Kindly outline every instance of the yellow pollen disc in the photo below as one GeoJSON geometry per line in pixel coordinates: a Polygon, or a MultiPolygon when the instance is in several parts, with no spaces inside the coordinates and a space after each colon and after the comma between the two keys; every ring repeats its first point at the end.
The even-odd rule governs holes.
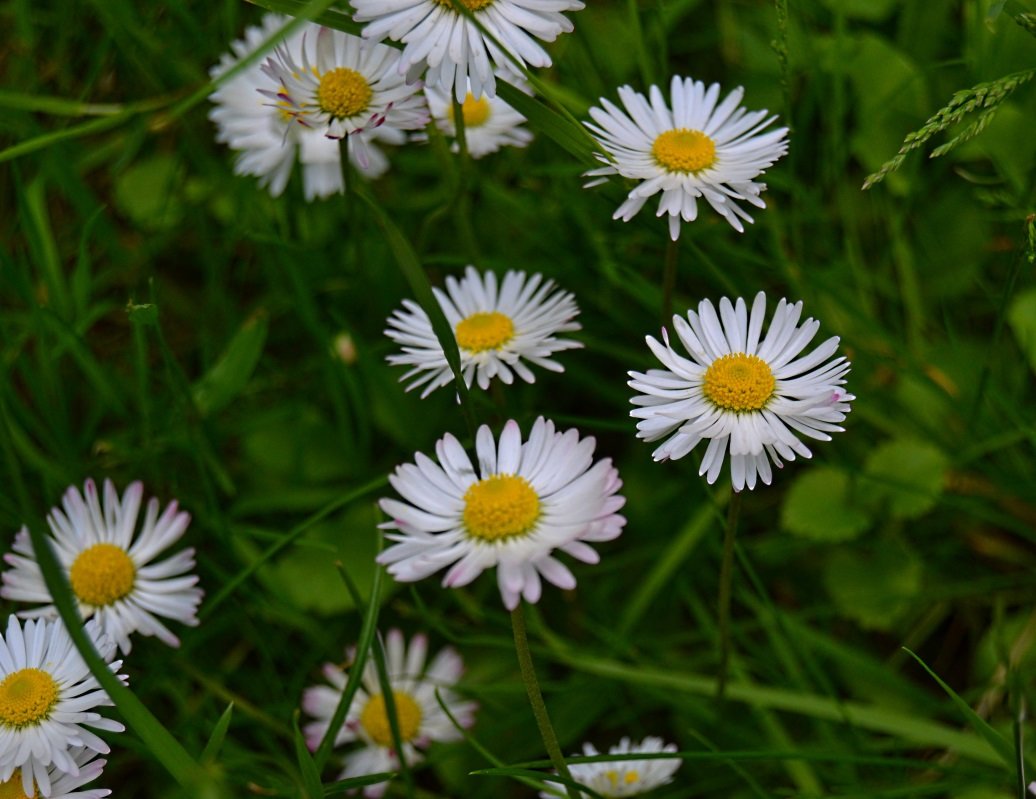
{"type": "Polygon", "coordinates": [[[35,725],[48,717],[51,709],[58,699],[59,687],[49,673],[35,668],[26,668],[10,673],[0,684],[0,726],[19,728],[35,725]]]}
{"type": "Polygon", "coordinates": [[[659,135],[653,143],[651,152],[657,163],[670,172],[695,173],[713,166],[716,161],[716,150],[714,141],[702,131],[680,128],[667,131],[659,135]]]}
{"type": "Polygon", "coordinates": [[[458,346],[470,352],[474,353],[490,350],[499,349],[514,337],[515,329],[512,321],[507,315],[494,311],[476,313],[468,317],[457,324],[455,333],[458,346]]]}
{"type": "Polygon", "coordinates": [[[627,787],[639,781],[639,774],[636,770],[627,771],[620,780],[619,772],[615,770],[608,770],[605,774],[613,789],[619,787],[620,781],[627,787]]]}
{"type": "MultiPolygon", "coordinates": [[[[491,110],[488,98],[484,96],[476,100],[470,91],[461,106],[463,120],[465,128],[475,128],[484,125],[490,117],[491,110]]],[[[452,123],[454,119],[454,107],[452,103],[447,109],[448,117],[452,123]]]]}
{"type": "Polygon", "coordinates": [[[78,555],[70,570],[70,581],[74,592],[82,603],[100,607],[110,605],[131,593],[135,582],[136,570],[132,560],[122,548],[108,543],[101,543],[90,547],[78,555]]]}
{"type": "Polygon", "coordinates": [[[764,407],[772,395],[775,387],[775,378],[768,364],[758,356],[741,353],[725,355],[715,360],[706,371],[704,379],[703,392],[708,399],[721,408],[738,412],[749,411],[758,411],[764,407]]]}
{"type": "Polygon", "coordinates": [[[15,769],[10,779],[6,782],[0,783],[0,799],[37,799],[38,793],[34,790],[31,796],[26,795],[22,788],[21,769],[15,769]]]}
{"type": "Polygon", "coordinates": [[[463,521],[469,535],[488,542],[524,535],[533,527],[540,514],[540,503],[537,493],[524,478],[516,475],[493,475],[472,485],[464,495],[463,521]]]}
{"type": "MultiPolygon", "coordinates": [[[[393,743],[390,723],[387,715],[383,693],[371,697],[360,714],[359,722],[373,742],[382,747],[392,747],[393,743]]],[[[409,694],[399,691],[392,691],[401,742],[408,742],[416,736],[422,719],[422,712],[420,706],[409,694]]]]}
{"type": "MultiPolygon", "coordinates": [[[[479,11],[491,5],[495,0],[459,0],[460,4],[471,11],[479,11]]],[[[440,5],[452,9],[453,6],[450,0],[434,0],[440,5]]]]}
{"type": "Polygon", "coordinates": [[[335,118],[349,118],[366,110],[373,96],[373,92],[367,80],[357,71],[343,67],[337,67],[323,74],[317,90],[317,101],[320,109],[335,118]]]}

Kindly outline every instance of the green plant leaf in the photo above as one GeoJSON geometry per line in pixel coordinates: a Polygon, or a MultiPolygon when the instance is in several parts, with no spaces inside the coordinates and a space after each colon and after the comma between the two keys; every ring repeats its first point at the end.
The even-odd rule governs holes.
{"type": "Polygon", "coordinates": [[[905,613],[921,588],[922,564],[910,553],[893,542],[887,542],[877,546],[873,551],[843,550],[833,552],[824,569],[824,582],[829,592],[843,614],[853,619],[867,629],[889,630],[905,613]]]}
{"type": "Polygon", "coordinates": [[[223,744],[232,719],[234,704],[230,703],[217,722],[203,751],[201,757],[202,763],[210,763],[217,759],[223,744]]]}
{"type": "Polygon", "coordinates": [[[1013,333],[1020,347],[1025,354],[1032,370],[1036,373],[1036,287],[1032,287],[1018,294],[1011,303],[1007,313],[1007,319],[1013,333]]]}
{"type": "Polygon", "coordinates": [[[303,783],[303,799],[318,799],[324,795],[318,767],[307,747],[303,736],[299,728],[298,721],[299,714],[297,710],[293,722],[293,733],[296,757],[303,783]]]}
{"type": "Polygon", "coordinates": [[[870,453],[865,463],[864,474],[868,480],[860,485],[868,501],[887,508],[888,512],[897,517],[909,519],[918,517],[929,511],[936,503],[943,491],[945,476],[949,463],[945,455],[933,445],[916,439],[900,439],[884,443],[870,453]]]}
{"type": "Polygon", "coordinates": [[[195,385],[192,391],[198,411],[207,416],[224,408],[245,388],[255,369],[261,356],[268,329],[268,319],[264,310],[254,315],[243,324],[219,359],[195,385]]]}
{"type": "Polygon", "coordinates": [[[786,495],[781,512],[781,524],[783,528],[799,536],[820,541],[842,541],[854,539],[867,529],[870,523],[868,515],[852,503],[850,477],[846,472],[835,467],[816,467],[796,478],[786,495]]]}

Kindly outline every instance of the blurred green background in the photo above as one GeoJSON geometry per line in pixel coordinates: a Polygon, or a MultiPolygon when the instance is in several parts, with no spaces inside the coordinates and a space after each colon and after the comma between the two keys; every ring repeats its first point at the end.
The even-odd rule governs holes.
{"type": "MultiPolygon", "coordinates": [[[[864,193],[860,185],[959,90],[1036,67],[1036,38],[1012,18],[1036,5],[938,0],[804,0],[798,1],[591,0],[552,50],[556,67],[542,73],[575,117],[626,82],[641,90],[679,74],[745,88],[747,108],[771,108],[791,128],[790,153],[766,174],[768,207],[742,236],[711,211],[682,232],[676,309],[726,295],[798,299],[854,361],[847,388],[858,396],[845,432],[744,499],[734,586],[734,674],[727,703],[715,704],[716,598],[724,506],[730,490],[697,477],[698,454],[660,465],[634,436],[625,372],[652,364],[643,337],[659,329],[666,227],[649,206],[629,224],[610,221],[624,188],[581,189],[586,168],[547,136],[475,162],[466,206],[478,253],[471,252],[455,214],[462,170],[442,139],[393,149],[391,171],[368,189],[418,252],[433,284],[473,261],[483,268],[540,271],[577,295],[586,348],[561,355],[567,372],[475,398],[484,421],[549,417],[593,435],[624,476],[629,526],[596,567],[578,566],[576,592],[547,591],[530,626],[545,692],[565,751],[656,734],[698,753],[657,797],[941,797],[992,799],[1018,795],[1017,776],[934,680],[901,647],[913,650],[1016,750],[1019,712],[1033,697],[1036,580],[1036,286],[1033,263],[1036,91],[1031,81],[1006,98],[982,134],[936,160],[926,156],[962,127],[938,134],[884,181],[864,193]]],[[[0,393],[12,436],[0,473],[0,551],[24,521],[12,486],[21,475],[40,515],[86,477],[145,481],[150,493],[188,508],[208,604],[177,652],[141,638],[128,665],[132,688],[192,752],[199,752],[229,700],[237,706],[221,762],[232,796],[294,796],[300,788],[291,739],[292,714],[323,661],[339,661],[361,625],[333,564],[340,560],[365,592],[372,582],[380,478],[449,431],[465,435],[452,391],[405,395],[386,359],[385,318],[411,293],[369,209],[340,198],[305,204],[298,173],[279,200],[232,172],[232,153],[215,142],[203,90],[208,70],[263,10],[243,2],[9,1],[0,8],[0,243],[0,393]],[[211,601],[267,547],[349,492],[359,494],[212,605],[211,601]]],[[[493,579],[487,574],[466,590],[444,592],[434,579],[390,589],[380,626],[430,631],[435,646],[453,641],[469,665],[463,688],[482,705],[473,735],[507,764],[543,758],[493,579]]],[[[521,797],[533,790],[507,778],[466,775],[489,765],[469,746],[435,747],[417,777],[420,796],[521,797]]],[[[143,745],[131,733],[117,737],[103,783],[121,796],[175,796],[177,789],[143,745]]]]}

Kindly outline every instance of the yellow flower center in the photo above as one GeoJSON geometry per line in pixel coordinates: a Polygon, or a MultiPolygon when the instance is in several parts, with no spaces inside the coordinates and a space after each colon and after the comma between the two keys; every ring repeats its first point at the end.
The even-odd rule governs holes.
{"type": "MultiPolygon", "coordinates": [[[[488,121],[491,111],[489,100],[485,95],[476,100],[470,91],[461,105],[462,115],[465,128],[474,128],[482,126],[488,121]]],[[[452,101],[447,110],[449,120],[454,123],[454,107],[452,101]]]]}
{"type": "MultiPolygon", "coordinates": [[[[479,11],[491,5],[495,0],[459,0],[459,4],[471,11],[479,11]]],[[[450,0],[434,0],[440,5],[452,9],[453,5],[450,0]]]]}
{"type": "Polygon", "coordinates": [[[81,602],[86,604],[100,607],[110,605],[128,595],[133,589],[135,581],[136,571],[133,561],[123,549],[115,545],[107,543],[101,543],[90,547],[78,555],[70,570],[70,581],[74,592],[81,602]]]}
{"type": "Polygon", "coordinates": [[[702,131],[680,128],[667,131],[659,135],[653,143],[651,152],[657,163],[670,172],[695,173],[713,166],[716,161],[716,150],[714,141],[702,131]]]}
{"type": "Polygon", "coordinates": [[[47,718],[59,695],[59,687],[49,673],[36,668],[26,668],[10,673],[0,684],[0,726],[21,728],[35,725],[47,718]]]}
{"type": "Polygon", "coordinates": [[[507,315],[494,311],[476,313],[468,317],[457,324],[455,333],[458,346],[472,353],[476,353],[488,350],[499,349],[514,337],[515,329],[512,321],[507,315]]]}
{"type": "Polygon", "coordinates": [[[708,399],[721,408],[738,412],[749,411],[758,411],[764,407],[772,395],[775,387],[775,378],[768,364],[758,356],[741,353],[725,355],[715,360],[706,371],[704,379],[703,392],[708,399]]]}
{"type": "Polygon", "coordinates": [[[355,70],[343,67],[337,67],[323,74],[317,90],[317,101],[320,109],[335,118],[348,118],[363,112],[368,106],[373,96],[373,91],[365,77],[355,70]]]}
{"type": "MultiPolygon", "coordinates": [[[[383,693],[371,697],[361,712],[359,722],[373,742],[380,746],[387,747],[393,746],[390,722],[387,715],[383,693]]],[[[400,691],[392,691],[401,742],[408,742],[416,736],[422,719],[422,712],[418,703],[407,693],[400,691]]]]}
{"type": "Polygon", "coordinates": [[[611,785],[612,789],[620,787],[620,784],[629,786],[639,781],[639,773],[635,770],[626,771],[621,777],[617,770],[608,770],[605,774],[611,785]]]}
{"type": "Polygon", "coordinates": [[[0,783],[0,799],[36,799],[38,795],[35,789],[30,797],[23,792],[22,783],[21,769],[15,769],[10,779],[6,782],[0,783]]]}
{"type": "Polygon", "coordinates": [[[464,495],[463,521],[469,536],[489,542],[524,535],[533,527],[540,515],[540,501],[535,491],[525,479],[516,475],[493,475],[472,485],[464,495]]]}

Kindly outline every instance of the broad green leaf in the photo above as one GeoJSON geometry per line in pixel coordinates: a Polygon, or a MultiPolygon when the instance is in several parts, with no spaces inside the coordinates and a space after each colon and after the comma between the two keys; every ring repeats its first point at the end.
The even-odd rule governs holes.
{"type": "Polygon", "coordinates": [[[199,411],[204,415],[209,415],[226,407],[245,388],[259,361],[267,335],[268,321],[266,312],[260,311],[245,322],[237,332],[220,358],[195,385],[192,392],[199,411]]]}
{"type": "Polygon", "coordinates": [[[898,439],[881,445],[869,454],[863,471],[867,479],[861,483],[861,489],[868,493],[867,499],[879,505],[886,506],[889,513],[895,516],[908,519],[918,517],[929,511],[936,503],[943,491],[945,476],[949,463],[945,455],[933,445],[919,440],[909,439],[898,439]]]}
{"type": "Polygon", "coordinates": [[[1008,310],[1007,319],[1012,331],[1032,370],[1036,372],[1036,288],[1030,288],[1016,295],[1008,310]]]}
{"type": "Polygon", "coordinates": [[[116,178],[114,198],[119,211],[145,230],[164,230],[175,226],[182,217],[183,207],[180,192],[183,180],[183,168],[176,159],[168,155],[160,155],[136,163],[116,178]]]}
{"type": "Polygon", "coordinates": [[[792,484],[786,496],[781,512],[781,525],[788,531],[806,538],[825,541],[842,541],[856,538],[871,524],[867,514],[853,504],[851,497],[851,487],[849,474],[835,467],[816,467],[800,475],[792,484]]]}
{"type": "Polygon", "coordinates": [[[824,583],[841,612],[867,629],[890,630],[909,608],[921,589],[922,565],[913,555],[894,542],[886,541],[870,551],[841,549],[832,554],[824,570],[824,583]]]}

